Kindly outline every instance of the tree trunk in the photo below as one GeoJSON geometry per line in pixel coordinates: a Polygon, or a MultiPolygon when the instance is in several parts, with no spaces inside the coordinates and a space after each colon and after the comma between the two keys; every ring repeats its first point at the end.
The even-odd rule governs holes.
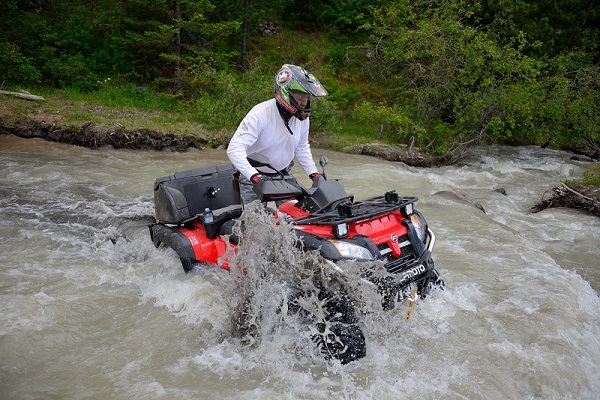
{"type": "Polygon", "coordinates": [[[181,24],[181,20],[180,1],[178,0],[175,3],[175,16],[176,38],[175,48],[176,54],[176,59],[175,64],[173,93],[177,93],[181,87],[181,24]]]}
{"type": "Polygon", "coordinates": [[[245,7],[243,25],[242,51],[241,54],[241,65],[242,69],[245,69],[246,65],[246,54],[247,32],[247,22],[248,16],[249,0],[245,0],[245,7]]]}

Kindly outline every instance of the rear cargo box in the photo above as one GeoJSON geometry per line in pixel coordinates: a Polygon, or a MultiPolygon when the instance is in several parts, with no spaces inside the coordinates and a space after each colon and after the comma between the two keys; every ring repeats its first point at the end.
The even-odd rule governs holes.
{"type": "Polygon", "coordinates": [[[235,170],[232,165],[226,164],[216,166],[206,167],[183,171],[156,180],[154,186],[155,219],[159,222],[173,224],[178,224],[199,214],[203,213],[206,207],[214,210],[236,204],[241,204],[240,200],[239,191],[234,181],[235,170]]]}

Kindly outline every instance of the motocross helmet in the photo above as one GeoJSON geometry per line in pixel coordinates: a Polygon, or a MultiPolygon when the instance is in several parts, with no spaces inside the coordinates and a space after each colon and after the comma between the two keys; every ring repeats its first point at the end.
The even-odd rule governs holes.
{"type": "Polygon", "coordinates": [[[328,95],[328,93],[315,76],[299,66],[288,64],[284,64],[275,76],[274,89],[276,102],[280,111],[286,120],[294,116],[300,120],[304,120],[309,117],[311,112],[310,99],[304,108],[300,107],[292,95],[294,91],[311,96],[320,97],[328,95]]]}

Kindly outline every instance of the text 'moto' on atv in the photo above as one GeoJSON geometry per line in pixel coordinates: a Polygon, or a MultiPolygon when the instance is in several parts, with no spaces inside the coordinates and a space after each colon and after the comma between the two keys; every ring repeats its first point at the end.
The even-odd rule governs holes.
{"type": "MultiPolygon", "coordinates": [[[[297,245],[307,251],[317,251],[329,267],[343,273],[337,263],[344,260],[357,260],[364,264],[360,278],[371,284],[381,295],[383,309],[392,310],[397,301],[408,300],[411,306],[417,297],[425,297],[434,286],[444,286],[430,255],[436,239],[422,214],[413,207],[418,198],[400,196],[395,190],[359,201],[345,191],[340,181],[326,178],[325,169],[327,159],[324,155],[319,161],[324,171],[309,188],[302,187],[294,177],[281,175],[263,180],[253,187],[262,202],[276,202],[275,221],[288,223],[297,237],[297,245]]],[[[229,265],[224,256],[229,247],[236,247],[243,238],[233,234],[233,229],[242,213],[237,172],[231,164],[226,164],[183,171],[156,180],[154,185],[155,223],[150,225],[150,235],[156,247],[166,245],[177,253],[186,272],[190,272],[195,264],[215,264],[229,270],[229,265]]],[[[312,321],[322,334],[313,338],[325,356],[338,359],[344,364],[366,355],[365,340],[347,293],[343,288],[331,293],[322,292],[319,296],[328,297],[329,308],[323,321],[312,321]]],[[[252,154],[247,158],[254,167],[270,167],[268,159],[259,154],[252,154]]]]}

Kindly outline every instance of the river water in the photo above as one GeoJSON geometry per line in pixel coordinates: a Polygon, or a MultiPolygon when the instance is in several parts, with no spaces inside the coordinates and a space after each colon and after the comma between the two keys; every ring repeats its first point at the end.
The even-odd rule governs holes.
{"type": "MultiPolygon", "coordinates": [[[[555,209],[533,214],[529,210],[552,186],[580,173],[586,164],[569,160],[567,154],[546,149],[493,147],[480,150],[466,165],[429,169],[419,169],[370,157],[315,150],[314,155],[328,154],[327,175],[342,179],[347,191],[360,198],[395,189],[401,194],[419,196],[418,205],[437,236],[434,259],[447,288],[417,302],[408,321],[402,304],[390,313],[371,307],[362,323],[368,354],[364,359],[343,366],[319,357],[296,331],[277,325],[263,341],[251,347],[231,334],[234,278],[224,270],[205,266],[186,276],[173,250],[153,247],[146,227],[153,213],[152,186],[155,179],[180,170],[228,162],[224,150],[191,151],[186,153],[94,150],[37,140],[0,136],[0,368],[0,399],[396,399],[400,398],[451,399],[600,399],[600,220],[575,210],[555,209]],[[456,188],[481,204],[486,214],[447,192],[456,188]],[[507,196],[493,190],[502,187],[507,196]]],[[[274,245],[282,255],[294,252],[273,238],[265,238],[260,246],[274,245]]],[[[373,297],[365,304],[377,304],[373,297]]]]}

